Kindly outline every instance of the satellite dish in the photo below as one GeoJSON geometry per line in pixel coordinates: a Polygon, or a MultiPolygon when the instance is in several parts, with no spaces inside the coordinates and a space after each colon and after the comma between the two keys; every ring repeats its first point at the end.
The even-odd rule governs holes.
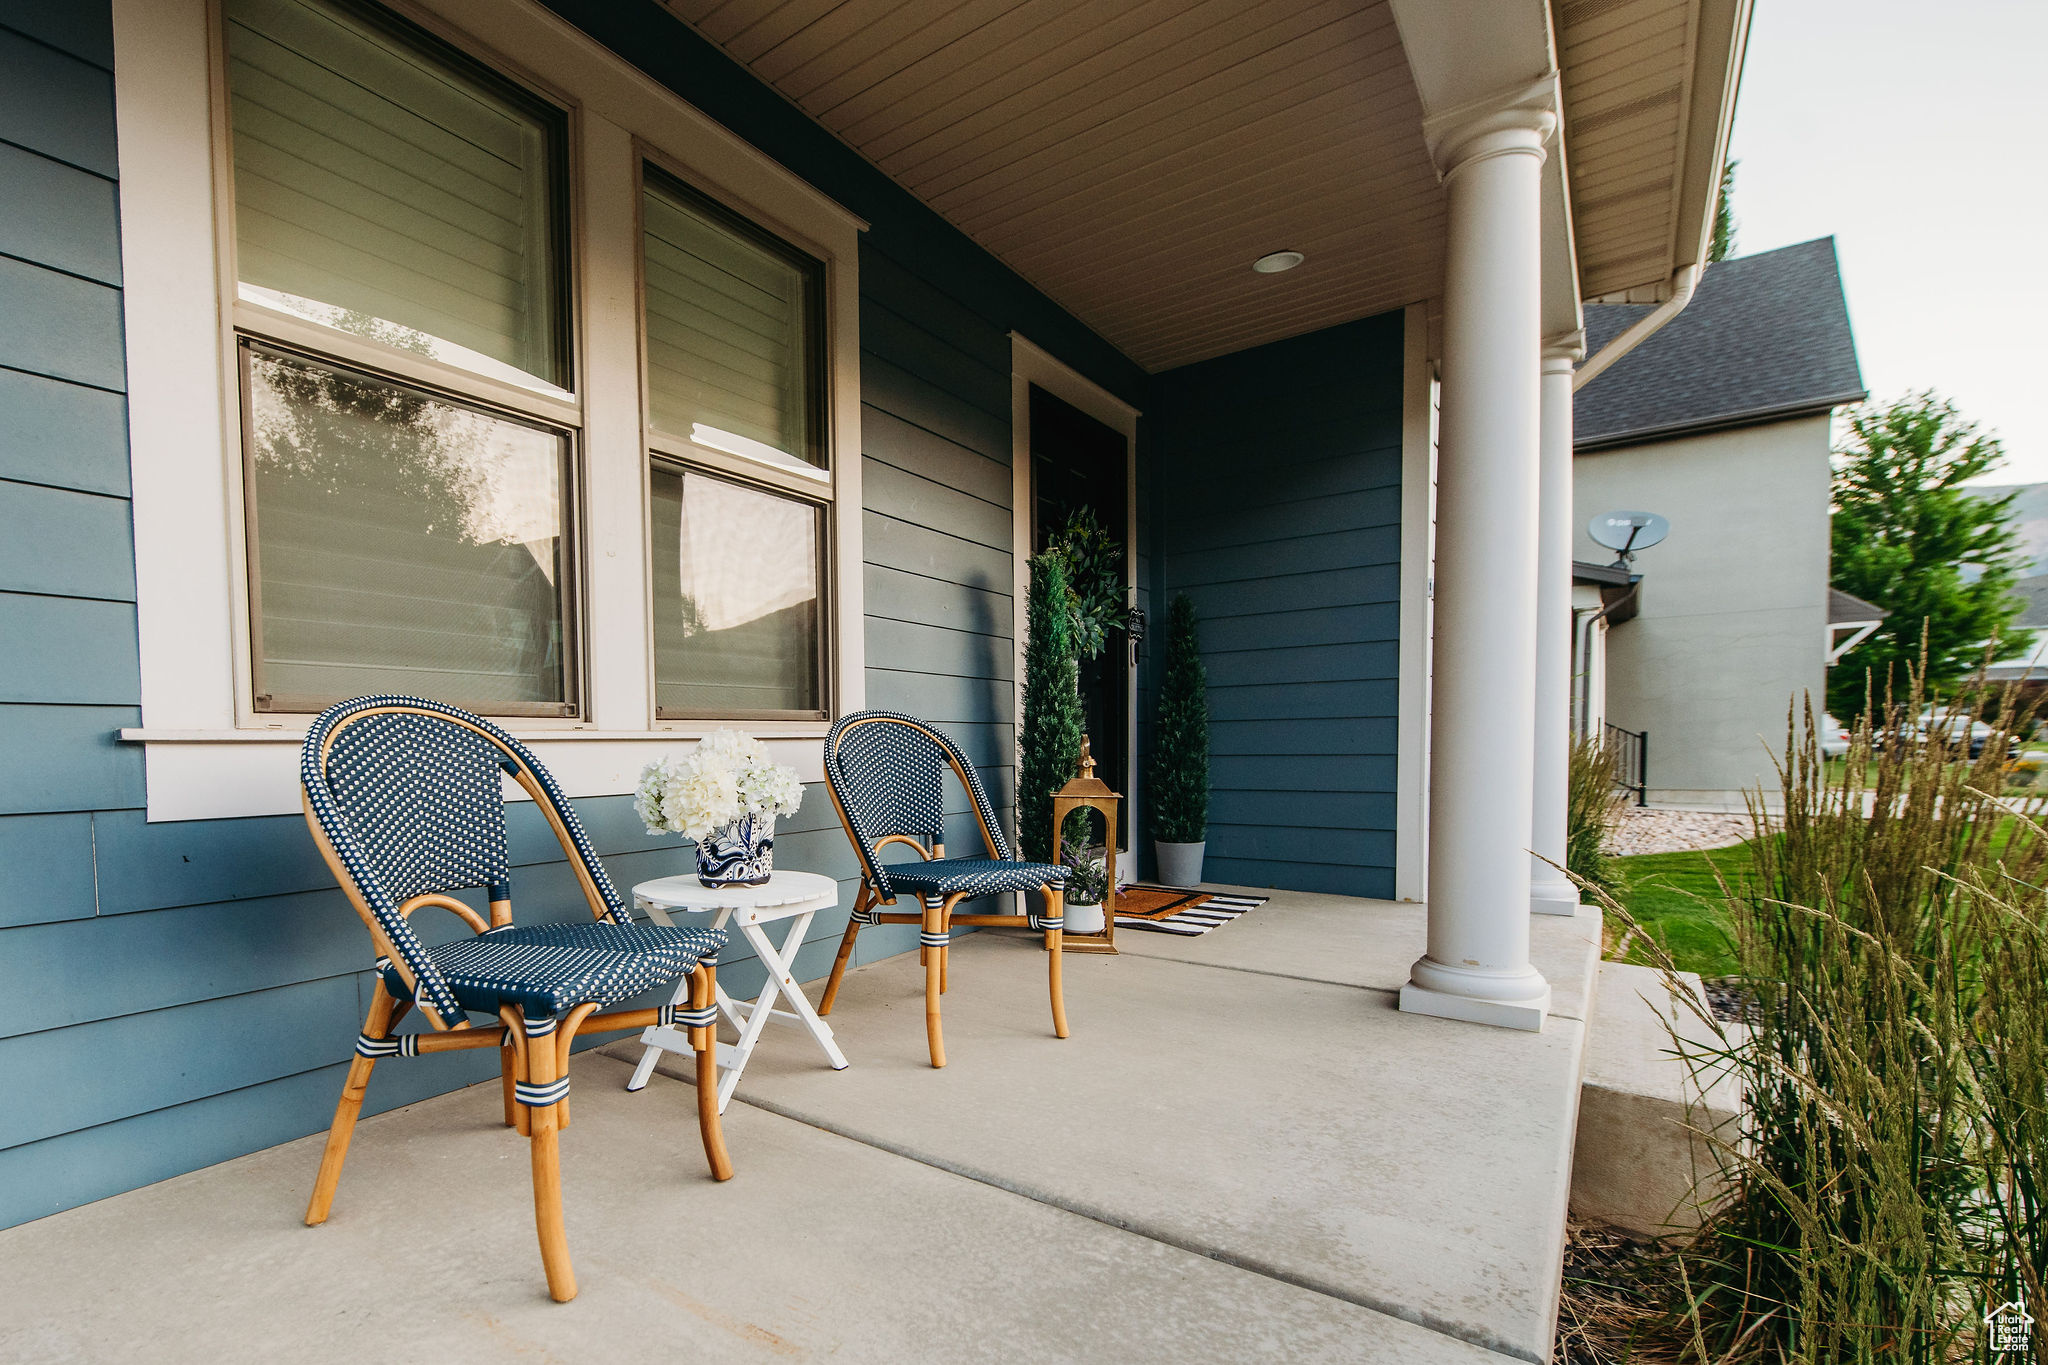
{"type": "Polygon", "coordinates": [[[1616,511],[1594,516],[1587,525],[1588,534],[1597,544],[1617,552],[1617,563],[1625,564],[1631,561],[1635,552],[1657,545],[1669,535],[1669,521],[1661,515],[1640,511],[1616,511]]]}

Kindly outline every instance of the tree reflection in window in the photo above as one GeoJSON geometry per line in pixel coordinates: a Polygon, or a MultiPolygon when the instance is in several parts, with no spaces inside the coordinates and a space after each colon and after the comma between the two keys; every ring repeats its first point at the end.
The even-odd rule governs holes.
{"type": "Polygon", "coordinates": [[[823,708],[820,553],[822,513],[820,505],[691,471],[657,465],[650,479],[657,707],[663,715],[815,715],[823,708]]]}
{"type": "Polygon", "coordinates": [[[377,379],[250,346],[244,348],[249,413],[252,591],[259,692],[273,709],[310,709],[331,700],[372,691],[401,691],[468,704],[557,709],[570,698],[564,658],[564,435],[377,379]]]}

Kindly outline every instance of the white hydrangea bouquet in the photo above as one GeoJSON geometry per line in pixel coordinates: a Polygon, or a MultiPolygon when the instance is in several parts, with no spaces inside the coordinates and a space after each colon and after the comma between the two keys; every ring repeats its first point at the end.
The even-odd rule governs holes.
{"type": "Polygon", "coordinates": [[[634,807],[650,834],[675,833],[696,841],[699,880],[708,887],[763,884],[771,877],[774,818],[798,811],[804,791],[795,769],[775,763],[762,741],[742,732],[724,729],[711,732],[691,752],[648,763],[640,775],[634,807]]]}

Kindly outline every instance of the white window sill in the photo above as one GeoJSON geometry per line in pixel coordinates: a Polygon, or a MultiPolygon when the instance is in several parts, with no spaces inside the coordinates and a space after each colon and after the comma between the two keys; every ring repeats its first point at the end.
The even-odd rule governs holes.
{"type": "MultiPolygon", "coordinates": [[[[523,743],[571,740],[597,742],[679,741],[700,738],[716,728],[737,729],[766,740],[801,738],[823,739],[831,728],[828,721],[779,722],[759,721],[695,721],[646,730],[610,731],[572,727],[527,728],[498,721],[499,727],[523,743]]],[[[149,744],[205,744],[242,743],[301,744],[307,732],[303,727],[281,726],[275,728],[209,729],[182,730],[128,726],[116,732],[122,742],[149,744]]]]}
{"type": "MultiPolygon", "coordinates": [[[[297,764],[305,731],[288,729],[183,730],[143,728],[117,730],[117,739],[146,746],[147,819],[152,822],[297,814],[301,809],[297,764]]],[[[718,724],[705,722],[661,730],[619,731],[508,728],[550,770],[571,798],[631,794],[646,763],[674,753],[718,724]]],[[[827,722],[737,722],[730,724],[764,739],[777,761],[793,766],[805,783],[822,782],[822,739],[830,728],[827,722]]],[[[508,780],[505,788],[508,799],[526,799],[523,791],[508,780]]]]}

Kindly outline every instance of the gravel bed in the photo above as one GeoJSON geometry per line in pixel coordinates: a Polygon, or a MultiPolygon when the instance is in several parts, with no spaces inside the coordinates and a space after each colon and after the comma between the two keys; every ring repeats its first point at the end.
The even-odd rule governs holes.
{"type": "Polygon", "coordinates": [[[1738,844],[1752,837],[1755,827],[1747,813],[1626,806],[1606,841],[1608,854],[1620,856],[1713,849],[1738,844]]]}

